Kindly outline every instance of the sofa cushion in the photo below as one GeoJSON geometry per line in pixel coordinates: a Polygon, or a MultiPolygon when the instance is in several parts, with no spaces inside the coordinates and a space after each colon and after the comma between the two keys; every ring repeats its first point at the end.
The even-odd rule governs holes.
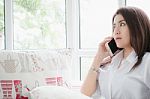
{"type": "Polygon", "coordinates": [[[67,49],[61,49],[59,50],[52,50],[32,51],[3,51],[5,50],[0,51],[0,99],[7,98],[11,98],[15,99],[17,97],[21,97],[18,95],[26,96],[29,91],[36,87],[42,86],[45,85],[50,86],[48,85],[63,86],[64,82],[65,82],[70,79],[70,75],[67,75],[70,73],[71,59],[71,50],[67,49]]]}
{"type": "Polygon", "coordinates": [[[85,94],[83,94],[79,92],[73,91],[67,88],[59,86],[40,86],[42,87],[38,87],[34,89],[30,92],[31,99],[93,99],[89,97],[84,95],[85,94]]]}

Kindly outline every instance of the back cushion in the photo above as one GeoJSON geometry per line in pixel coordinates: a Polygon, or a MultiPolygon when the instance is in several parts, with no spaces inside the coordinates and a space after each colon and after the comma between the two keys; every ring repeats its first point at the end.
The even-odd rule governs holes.
{"type": "Polygon", "coordinates": [[[71,52],[70,50],[66,50],[62,49],[64,50],[54,50],[34,51],[1,51],[0,54],[0,99],[6,98],[7,99],[18,99],[22,96],[27,97],[28,95],[27,93],[34,88],[37,87],[45,85],[54,85],[63,86],[63,84],[71,77],[67,74],[70,73],[69,66],[71,66],[71,52]]]}

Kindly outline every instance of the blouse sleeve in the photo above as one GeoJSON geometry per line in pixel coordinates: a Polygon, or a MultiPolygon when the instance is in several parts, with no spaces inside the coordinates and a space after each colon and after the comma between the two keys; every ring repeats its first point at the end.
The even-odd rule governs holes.
{"type": "Polygon", "coordinates": [[[144,60],[147,60],[143,62],[146,62],[144,63],[145,65],[145,73],[144,77],[145,75],[144,80],[146,84],[149,88],[150,90],[150,53],[148,53],[148,54],[145,58],[144,60]]]}

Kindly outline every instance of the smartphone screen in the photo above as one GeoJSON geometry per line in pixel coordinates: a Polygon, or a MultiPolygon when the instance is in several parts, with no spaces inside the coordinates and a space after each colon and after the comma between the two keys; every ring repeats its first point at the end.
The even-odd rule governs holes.
{"type": "Polygon", "coordinates": [[[111,56],[112,56],[116,55],[119,51],[123,49],[124,48],[118,48],[114,39],[114,37],[108,44],[108,45],[110,52],[111,56]]]}

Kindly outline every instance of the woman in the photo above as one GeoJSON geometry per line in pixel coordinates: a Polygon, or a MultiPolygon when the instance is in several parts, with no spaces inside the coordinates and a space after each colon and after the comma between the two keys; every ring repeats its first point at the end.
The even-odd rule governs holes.
{"type": "Polygon", "coordinates": [[[92,65],[84,82],[80,91],[84,94],[88,96],[92,96],[94,92],[95,92],[97,88],[97,83],[99,86],[99,88],[101,95],[105,97],[105,99],[150,99],[150,22],[147,16],[141,9],[134,7],[125,7],[118,9],[114,16],[113,17],[112,21],[113,27],[113,32],[112,37],[107,37],[99,44],[99,48],[93,61],[92,65]],[[114,37],[117,47],[122,48],[124,49],[119,52],[119,53],[112,57],[109,57],[108,51],[106,48],[106,44],[114,37]],[[100,65],[106,63],[108,64],[103,65],[103,70],[99,69],[100,65]]]}

